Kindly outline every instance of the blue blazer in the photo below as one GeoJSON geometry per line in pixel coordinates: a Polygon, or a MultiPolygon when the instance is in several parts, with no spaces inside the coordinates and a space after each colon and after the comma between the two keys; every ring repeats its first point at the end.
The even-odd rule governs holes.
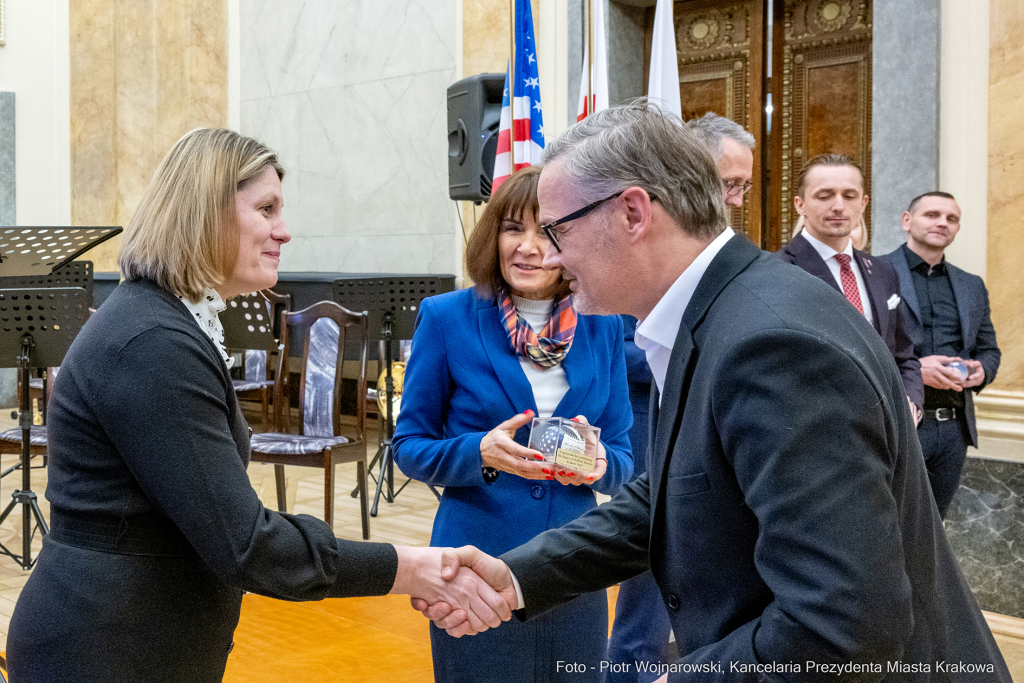
{"type": "MultiPolygon", "coordinates": [[[[983,280],[978,276],[964,271],[946,262],[947,271],[959,314],[963,344],[962,357],[980,362],[985,370],[985,381],[971,391],[964,392],[965,413],[971,444],[977,448],[978,440],[973,401],[973,392],[979,392],[994,380],[1000,363],[1001,353],[997,345],[994,327],[991,321],[988,294],[983,280]]],[[[922,356],[923,333],[920,307],[906,255],[902,247],[880,257],[893,265],[899,279],[900,293],[909,310],[909,315],[905,316],[909,335],[913,343],[915,355],[922,356]]]]}
{"type": "MultiPolygon", "coordinates": [[[[564,524],[596,506],[594,490],[611,495],[631,476],[634,461],[627,436],[632,423],[625,368],[622,325],[619,317],[579,316],[573,344],[562,364],[570,388],[553,414],[564,418],[582,415],[602,429],[601,440],[607,452],[607,473],[591,486],[562,485],[555,481],[528,480],[503,472],[489,485],[483,479],[480,443],[485,434],[510,417],[536,407],[532,389],[509,342],[495,297],[482,295],[474,288],[429,298],[422,302],[404,381],[402,405],[394,437],[394,461],[408,477],[445,488],[434,522],[431,546],[474,545],[491,554],[503,553],[544,531],[564,524]]],[[[529,424],[516,432],[516,442],[528,445],[529,424]]]]}

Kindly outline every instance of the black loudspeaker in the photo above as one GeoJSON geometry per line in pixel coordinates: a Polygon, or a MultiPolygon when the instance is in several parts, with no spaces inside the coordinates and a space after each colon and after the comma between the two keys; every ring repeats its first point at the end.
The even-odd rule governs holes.
{"type": "Polygon", "coordinates": [[[463,79],[451,85],[447,93],[449,195],[452,200],[485,201],[490,198],[504,87],[505,73],[484,73],[463,79]]]}

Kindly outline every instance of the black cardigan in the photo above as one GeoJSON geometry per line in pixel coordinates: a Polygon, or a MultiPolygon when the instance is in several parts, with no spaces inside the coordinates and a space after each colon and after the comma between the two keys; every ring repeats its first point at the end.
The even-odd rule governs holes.
{"type": "Polygon", "coordinates": [[[126,533],[111,541],[110,552],[129,554],[198,555],[223,583],[258,594],[293,600],[385,594],[392,588],[397,569],[397,555],[392,545],[337,540],[328,525],[312,516],[279,514],[262,506],[245,473],[250,454],[247,424],[241,414],[226,366],[212,340],[201,330],[180,300],[151,281],[123,282],[84,326],[62,365],[49,407],[49,481],[47,491],[56,527],[69,522],[81,530],[82,523],[116,524],[126,533]]]}

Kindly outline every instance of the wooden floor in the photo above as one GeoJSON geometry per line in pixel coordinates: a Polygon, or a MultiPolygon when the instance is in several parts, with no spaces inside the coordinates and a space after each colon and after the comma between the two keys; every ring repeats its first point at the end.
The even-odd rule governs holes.
{"type": "MultiPolygon", "coordinates": [[[[321,650],[328,648],[331,658],[327,680],[367,680],[370,673],[396,683],[431,681],[428,635],[425,620],[407,606],[407,599],[399,597],[329,600],[318,603],[283,603],[256,596],[247,596],[226,681],[316,681],[315,671],[325,668],[321,650]],[[283,646],[289,635],[307,634],[294,642],[307,643],[310,651],[283,646]],[[282,621],[278,632],[267,632],[266,624],[274,620],[282,621]],[[305,671],[302,677],[282,676],[283,670],[305,671]],[[269,662],[264,679],[262,663],[269,662]],[[286,670],[279,665],[292,661],[286,670]],[[351,673],[339,678],[339,672],[351,673]]],[[[393,503],[381,502],[377,518],[371,518],[371,540],[406,545],[427,545],[437,505],[435,497],[425,485],[412,481],[393,503]]],[[[323,516],[323,477],[315,469],[287,468],[289,511],[323,516]]],[[[335,500],[335,534],[342,538],[361,540],[361,527],[358,503],[348,495],[355,482],[355,464],[337,466],[338,483],[335,500]]],[[[1024,621],[991,614],[989,620],[1016,682],[1024,683],[1024,621]]],[[[5,650],[8,625],[19,594],[30,574],[8,558],[0,557],[0,651],[5,650]]],[[[250,480],[267,506],[276,508],[273,468],[268,465],[251,465],[250,480]]],[[[0,527],[0,544],[21,553],[21,511],[19,507],[0,527]]],[[[39,494],[40,506],[48,519],[48,505],[44,497],[46,469],[32,469],[33,489],[39,494]]],[[[20,471],[0,480],[0,502],[7,503],[13,490],[20,487],[21,476],[20,471]]],[[[5,469],[18,460],[14,455],[0,457],[0,468],[5,469]]],[[[37,533],[33,543],[33,556],[39,552],[41,541],[37,533]]],[[[0,422],[0,430],[12,426],[6,416],[0,422]]],[[[399,485],[406,480],[400,473],[396,475],[399,485]]]]}

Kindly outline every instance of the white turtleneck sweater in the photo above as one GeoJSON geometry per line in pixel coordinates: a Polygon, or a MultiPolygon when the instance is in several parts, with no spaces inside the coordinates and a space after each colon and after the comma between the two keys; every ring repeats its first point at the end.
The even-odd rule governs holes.
{"type": "MultiPolygon", "coordinates": [[[[569,388],[561,363],[549,369],[541,369],[527,358],[519,358],[520,364],[532,388],[536,404],[538,417],[550,417],[569,388]]],[[[538,336],[549,320],[554,303],[553,299],[538,301],[513,296],[513,301],[519,313],[527,322],[538,336]]]]}

